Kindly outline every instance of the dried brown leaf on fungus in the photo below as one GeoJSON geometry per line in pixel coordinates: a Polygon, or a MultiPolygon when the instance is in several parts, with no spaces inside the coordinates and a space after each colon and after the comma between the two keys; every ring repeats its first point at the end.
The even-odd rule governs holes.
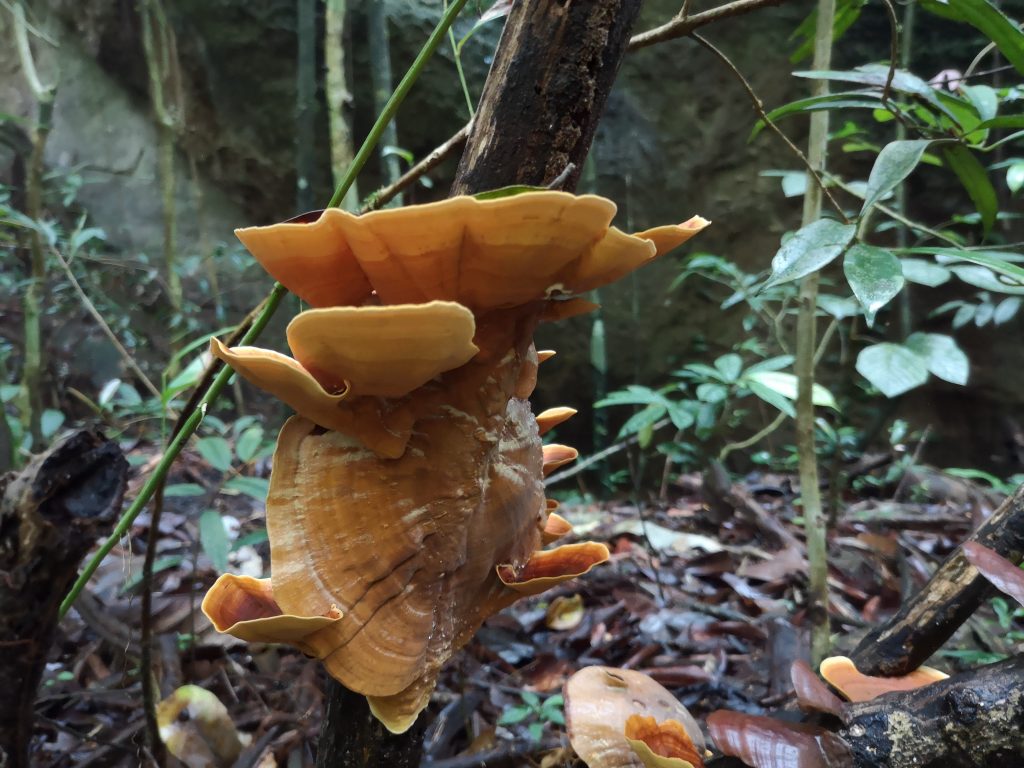
{"type": "Polygon", "coordinates": [[[204,609],[217,628],[240,637],[289,642],[322,659],[331,675],[368,698],[375,714],[393,732],[405,731],[427,703],[442,665],[488,617],[524,595],[532,595],[581,574],[609,557],[604,544],[582,542],[544,551],[541,547],[572,529],[544,497],[542,475],[576,457],[574,448],[541,444],[540,433],[572,414],[566,408],[534,416],[529,404],[540,360],[531,340],[537,323],[567,308],[550,309],[553,297],[573,295],[612,281],[692,236],[706,225],[702,218],[629,236],[609,226],[615,204],[597,197],[541,192],[487,201],[464,198],[356,216],[331,208],[314,221],[240,230],[238,236],[268,271],[316,309],[301,313],[288,328],[294,358],[251,348],[213,350],[246,377],[298,410],[279,435],[266,508],[272,560],[269,586],[224,575],[204,599],[204,609]]]}

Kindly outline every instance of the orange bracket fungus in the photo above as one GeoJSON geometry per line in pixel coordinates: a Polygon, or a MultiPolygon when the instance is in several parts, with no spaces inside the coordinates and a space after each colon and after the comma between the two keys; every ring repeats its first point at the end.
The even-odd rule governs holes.
{"type": "Polygon", "coordinates": [[[869,701],[880,695],[896,691],[909,691],[948,678],[947,674],[931,667],[922,666],[906,675],[895,677],[882,677],[865,675],[858,671],[853,661],[849,657],[838,656],[825,659],[821,664],[819,670],[822,677],[850,701],[858,702],[869,701]]]}
{"type": "Polygon", "coordinates": [[[537,323],[590,309],[570,297],[614,281],[693,236],[708,224],[701,217],[629,236],[609,225],[616,206],[603,198],[544,191],[488,200],[465,197],[357,216],[331,208],[315,219],[239,230],[238,237],[271,275],[313,307],[290,322],[287,335],[293,358],[270,350],[212,344],[212,351],[251,382],[275,395],[297,411],[279,434],[267,502],[267,527],[272,550],[269,581],[223,574],[207,595],[202,607],[217,629],[248,641],[287,642],[322,660],[332,677],[368,698],[372,712],[395,734],[408,729],[428,702],[440,668],[489,616],[517,600],[584,573],[609,557],[605,545],[586,541],[545,551],[541,547],[571,530],[544,497],[542,475],[576,456],[573,448],[541,445],[540,434],[572,415],[570,409],[555,409],[534,417],[529,404],[541,358],[531,341],[537,323]]]}
{"type": "Polygon", "coordinates": [[[688,710],[663,686],[639,671],[597,666],[580,669],[564,685],[564,695],[567,731],[571,743],[578,756],[591,768],[703,768],[705,751],[703,734],[688,710]]]}

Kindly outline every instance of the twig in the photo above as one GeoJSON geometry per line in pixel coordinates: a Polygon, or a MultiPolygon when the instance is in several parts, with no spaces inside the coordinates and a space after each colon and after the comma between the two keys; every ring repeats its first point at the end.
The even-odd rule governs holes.
{"type": "Polygon", "coordinates": [[[551,182],[546,185],[546,188],[550,190],[557,190],[561,188],[575,171],[576,169],[576,164],[570,161],[566,166],[551,182]]]}
{"type": "Polygon", "coordinates": [[[785,421],[787,414],[781,411],[774,420],[769,424],[756,433],[743,440],[731,443],[723,447],[718,456],[718,461],[723,462],[730,453],[736,450],[742,450],[754,445],[780,427],[785,421]]]}
{"type": "Polygon", "coordinates": [[[658,43],[690,35],[694,30],[720,20],[748,13],[761,8],[781,5],[788,0],[735,0],[735,1],[697,14],[685,16],[678,15],[665,24],[632,37],[628,45],[627,51],[632,51],[658,43]]]}
{"type": "Polygon", "coordinates": [[[69,265],[58,250],[50,245],[50,251],[62,268],[87,311],[93,318],[121,356],[126,365],[151,394],[159,400],[161,396],[161,392],[144,373],[111,329],[79,283],[69,265]]]}
{"type": "MultiPolygon", "coordinates": [[[[561,481],[574,476],[585,470],[594,464],[639,442],[639,435],[634,435],[621,442],[608,447],[584,459],[577,461],[570,468],[554,474],[545,479],[544,483],[545,487],[549,487],[561,481]]],[[[669,424],[670,420],[666,418],[658,421],[652,427],[653,432],[669,424]]]]}
{"type": "Polygon", "coordinates": [[[55,86],[43,84],[37,72],[28,39],[27,32],[28,25],[24,16],[24,11],[20,2],[9,8],[15,20],[14,29],[15,40],[24,76],[38,101],[49,101],[53,98],[55,86]]]}
{"type": "Polygon", "coordinates": [[[740,82],[750,98],[756,112],[761,119],[788,147],[801,161],[809,174],[820,188],[843,223],[849,223],[844,211],[826,187],[822,177],[811,164],[806,156],[770,118],[767,114],[760,99],[746,78],[723,52],[700,35],[696,33],[690,33],[692,38],[722,61],[740,82]]]}
{"type": "Polygon", "coordinates": [[[890,63],[886,81],[881,94],[881,101],[883,106],[895,115],[897,111],[891,110],[888,105],[888,99],[890,95],[899,57],[900,43],[900,26],[891,0],[882,0],[885,7],[890,25],[890,63]]]}
{"type": "MultiPolygon", "coordinates": [[[[963,248],[962,244],[956,240],[924,225],[913,221],[891,208],[879,203],[875,203],[874,208],[898,222],[924,233],[958,248],[963,248]]],[[[856,191],[837,177],[831,174],[827,174],[828,180],[845,191],[858,198],[863,200],[863,194],[856,191]]]]}
{"type": "Polygon", "coordinates": [[[395,197],[400,192],[406,189],[427,173],[431,171],[463,145],[467,139],[472,126],[471,120],[456,133],[418,162],[392,184],[382,187],[370,196],[370,201],[359,211],[363,213],[378,209],[395,197]]]}

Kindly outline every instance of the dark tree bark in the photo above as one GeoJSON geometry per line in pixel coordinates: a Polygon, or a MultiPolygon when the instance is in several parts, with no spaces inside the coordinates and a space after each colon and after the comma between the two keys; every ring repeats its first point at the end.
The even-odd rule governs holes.
{"type": "Polygon", "coordinates": [[[641,6],[640,0],[589,0],[583,3],[560,0],[527,0],[516,4],[510,14],[482,96],[481,103],[451,194],[473,194],[489,189],[516,184],[545,185],[558,177],[572,163],[575,167],[560,188],[574,191],[609,93],[629,41],[629,34],[641,6]]]}
{"type": "MultiPolygon", "coordinates": [[[[962,548],[958,547],[935,573],[923,589],[918,592],[888,621],[865,636],[851,656],[859,670],[867,674],[890,676],[906,674],[919,666],[949,639],[983,601],[995,594],[995,589],[965,558],[962,548]]],[[[969,538],[992,549],[1017,565],[1024,559],[1024,486],[1020,486],[969,538]]]]}
{"type": "Polygon", "coordinates": [[[98,434],[84,430],[73,433],[36,458],[19,473],[0,477],[0,650],[0,680],[3,684],[3,694],[0,698],[0,765],[12,768],[26,768],[29,764],[29,744],[32,732],[32,706],[58,619],[59,604],[76,576],[79,563],[99,536],[109,532],[120,508],[125,490],[128,466],[118,446],[98,434]]]}
{"type": "MultiPolygon", "coordinates": [[[[559,177],[571,163],[576,167],[559,187],[573,190],[623,55],[642,0],[589,0],[580,3],[561,0],[520,0],[510,12],[482,96],[480,107],[451,194],[471,194],[512,184],[543,185],[559,177]]],[[[332,680],[328,691],[317,762],[318,768],[411,768],[420,764],[423,732],[416,727],[404,734],[393,736],[372,718],[364,698],[332,680]]]]}
{"type": "Polygon", "coordinates": [[[964,768],[1020,768],[1024,759],[1024,655],[980,668],[916,690],[883,696],[868,702],[846,705],[842,718],[845,727],[838,733],[849,745],[855,768],[886,766],[890,768],[944,768],[949,765],[964,768]]]}

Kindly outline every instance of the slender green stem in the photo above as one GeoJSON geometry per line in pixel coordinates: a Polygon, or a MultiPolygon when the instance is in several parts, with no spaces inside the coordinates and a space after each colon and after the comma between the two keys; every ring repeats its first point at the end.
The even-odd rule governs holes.
{"type": "Polygon", "coordinates": [[[467,0],[455,0],[445,13],[388,101],[370,131],[366,139],[355,156],[344,177],[338,186],[327,207],[339,207],[347,191],[370,157],[384,130],[395,114],[428,60],[436,50],[467,0]]]}
{"type": "MultiPolygon", "coordinates": [[[[112,533],[85,567],[69,593],[61,604],[60,615],[64,617],[104,558],[127,532],[138,515],[149,501],[159,484],[166,476],[179,453],[201,423],[208,407],[219,395],[235,372],[226,366],[216,377],[197,407],[188,417],[179,432],[169,445],[159,463],[134,501],[121,517],[112,533]]],[[[280,284],[276,284],[263,311],[240,343],[244,346],[249,344],[258,337],[273,315],[286,291],[280,284]]]]}
{"type": "MultiPolygon", "coordinates": [[[[453,30],[449,28],[448,33],[449,41],[452,49],[456,70],[466,102],[470,121],[474,117],[475,112],[461,60],[461,44],[457,42],[453,30]]],[[[445,0],[444,6],[447,10],[449,0],[445,0]]]]}
{"type": "MultiPolygon", "coordinates": [[[[167,475],[175,459],[201,422],[209,405],[214,402],[234,374],[231,368],[223,368],[200,401],[198,407],[189,414],[178,433],[170,443],[160,462],[136,498],[119,520],[113,532],[82,571],[60,608],[61,618],[67,613],[105,557],[126,533],[167,475]]],[[[351,165],[329,202],[328,207],[336,207],[342,201],[377,144],[388,121],[392,118],[431,55],[436,49],[467,0],[455,0],[437,26],[396,89],[353,160],[351,165]]],[[[240,345],[249,345],[258,337],[273,315],[287,290],[281,285],[276,283],[262,312],[242,339],[240,345]]]]}

